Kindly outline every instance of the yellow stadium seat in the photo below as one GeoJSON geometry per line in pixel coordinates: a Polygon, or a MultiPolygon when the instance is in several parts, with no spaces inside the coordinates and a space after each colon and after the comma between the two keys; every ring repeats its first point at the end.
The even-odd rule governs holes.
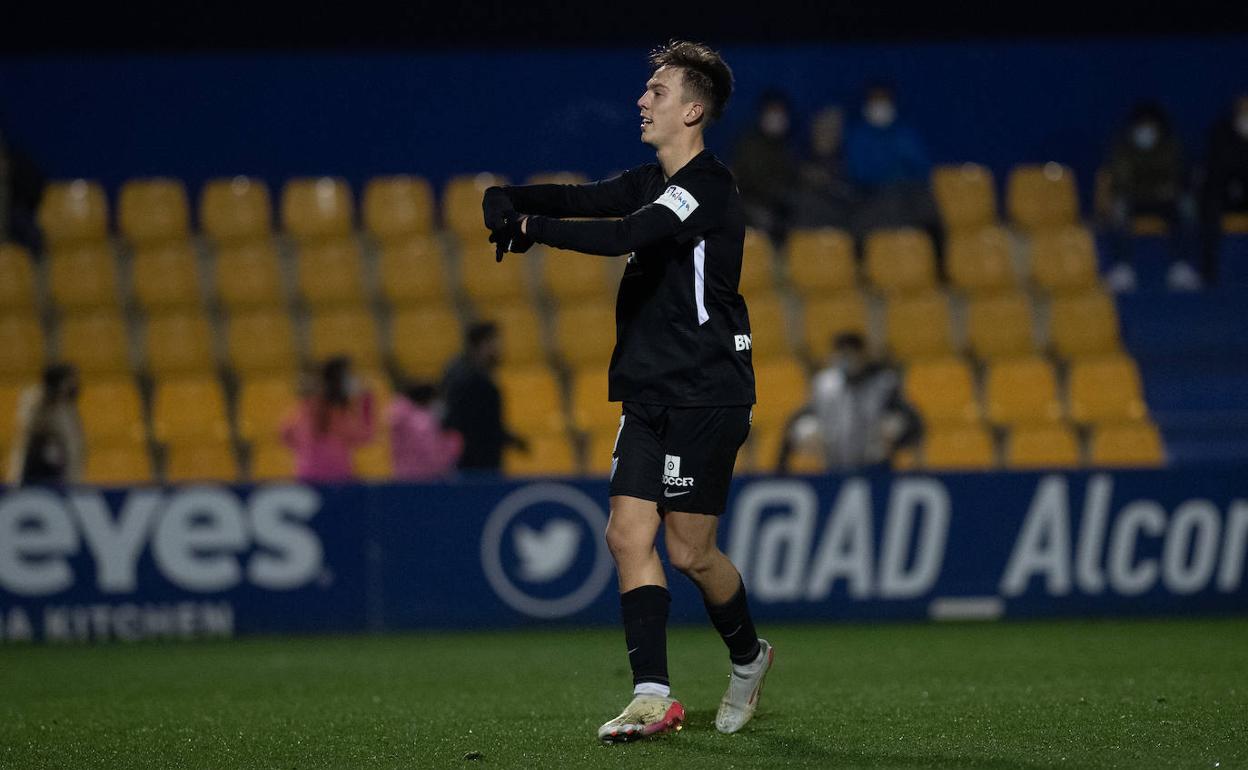
{"type": "Polygon", "coordinates": [[[550,369],[544,366],[511,367],[507,366],[500,368],[497,376],[503,404],[504,422],[508,428],[522,435],[548,433],[561,430],[565,424],[562,397],[558,383],[550,369]]]}
{"type": "Polygon", "coordinates": [[[189,241],[168,241],[136,249],[132,268],[135,296],[141,308],[148,311],[179,308],[190,308],[200,305],[201,299],[197,259],[189,241]]]}
{"type": "MultiPolygon", "coordinates": [[[[394,356],[398,369],[407,376],[438,379],[450,361],[460,353],[463,347],[463,335],[459,318],[449,306],[438,304],[406,308],[395,313],[391,319],[391,338],[394,356]]],[[[504,341],[508,335],[508,329],[501,329],[504,341]]]]}
{"type": "Polygon", "coordinates": [[[996,226],[953,233],[948,239],[946,251],[947,269],[953,285],[972,295],[982,295],[1015,290],[1018,283],[1010,257],[1010,239],[1004,228],[996,226]]]}
{"type": "Polygon", "coordinates": [[[82,374],[87,375],[127,373],[131,368],[130,348],[126,326],[119,314],[109,311],[85,315],[70,316],[62,319],[59,328],[59,358],[75,365],[82,374]]]}
{"type": "Polygon", "coordinates": [[[269,189],[263,181],[242,176],[207,181],[201,193],[199,213],[201,227],[206,234],[220,244],[265,240],[271,236],[273,215],[269,189]]]}
{"type": "Polygon", "coordinates": [[[68,244],[80,242],[101,242],[108,238],[108,208],[105,193],[98,182],[76,179],[77,180],[50,182],[44,189],[37,216],[38,223],[48,247],[55,249],[68,244]]]}
{"type": "Polygon", "coordinates": [[[788,323],[785,304],[774,291],[766,291],[758,294],[747,302],[747,308],[750,324],[752,360],[756,362],[774,357],[788,357],[791,353],[787,331],[788,323]]]}
{"type": "Polygon", "coordinates": [[[294,478],[295,468],[293,454],[288,447],[279,441],[267,441],[253,444],[250,455],[250,478],[254,481],[269,481],[288,480],[294,478]]]}
{"type": "Polygon", "coordinates": [[[510,476],[570,475],[576,472],[576,464],[571,445],[566,435],[562,432],[526,436],[529,446],[529,452],[525,453],[513,447],[507,449],[504,454],[504,473],[510,476]]]}
{"type": "Polygon", "coordinates": [[[588,183],[588,178],[583,174],[578,172],[564,171],[557,171],[553,172],[544,172],[536,173],[527,178],[525,184],[528,185],[551,184],[568,185],[579,185],[588,183]]]}
{"type": "Polygon", "coordinates": [[[25,248],[15,243],[0,243],[0,312],[12,312],[16,311],[29,312],[35,309],[37,297],[35,276],[31,256],[25,248]]]}
{"type": "Polygon", "coordinates": [[[888,302],[886,313],[888,346],[893,355],[902,360],[947,356],[954,352],[948,301],[943,293],[934,290],[923,294],[895,297],[888,302]]]}
{"type": "MultiPolygon", "coordinates": [[[[15,434],[17,418],[17,408],[23,392],[29,385],[34,384],[34,379],[27,383],[17,382],[6,382],[0,378],[0,445],[10,445],[15,434]]],[[[0,460],[5,456],[0,453],[0,460]]]]}
{"type": "Polygon", "coordinates": [[[1081,423],[1133,422],[1143,420],[1147,415],[1139,371],[1134,361],[1128,355],[1112,354],[1093,358],[1079,358],[1072,363],[1068,376],[1070,409],[1072,420],[1081,423]]]}
{"type": "Polygon", "coordinates": [[[1071,357],[1115,352],[1120,348],[1119,326],[1116,307],[1112,298],[1100,290],[1055,298],[1050,305],[1050,341],[1054,352],[1063,357],[1071,357]]]}
{"type": "Polygon", "coordinates": [[[1226,234],[1248,234],[1248,213],[1239,213],[1231,212],[1223,215],[1221,222],[1222,231],[1226,234]]]}
{"type": "Polygon", "coordinates": [[[935,258],[933,246],[927,233],[916,228],[892,228],[873,231],[867,237],[864,250],[866,274],[873,285],[887,294],[917,293],[928,290],[935,285],[935,258]]]}
{"type": "Polygon", "coordinates": [[[987,369],[985,384],[985,399],[989,420],[994,424],[1011,426],[1054,422],[1062,418],[1062,408],[1059,400],[1055,373],[1051,364],[1040,356],[1021,356],[993,361],[987,369]]]}
{"type": "Polygon", "coordinates": [[[381,482],[390,480],[393,476],[393,457],[391,445],[385,436],[385,431],[378,431],[373,441],[363,446],[356,448],[352,453],[352,462],[354,473],[358,479],[368,482],[381,482]]]}
{"type": "Polygon", "coordinates": [[[366,184],[363,195],[362,211],[365,228],[383,244],[412,237],[430,235],[434,229],[433,193],[429,182],[422,177],[406,175],[375,177],[366,184]]]}
{"type": "Polygon", "coordinates": [[[747,228],[744,241],[742,265],[739,284],[739,293],[748,298],[774,289],[774,251],[770,240],[766,234],[753,228],[747,228]]]}
{"type": "Polygon", "coordinates": [[[180,483],[204,481],[234,482],[241,476],[236,456],[231,445],[224,441],[198,441],[191,443],[177,443],[169,445],[167,449],[165,468],[165,479],[171,483],[180,483]]]}
{"type": "Polygon", "coordinates": [[[322,362],[333,356],[348,355],[358,368],[378,368],[381,363],[380,345],[377,327],[372,312],[366,308],[345,308],[318,310],[313,313],[309,321],[309,352],[314,362],[322,362]]]}
{"type": "Polygon", "coordinates": [[[0,315],[0,378],[11,381],[28,379],[38,377],[45,363],[45,349],[43,332],[37,317],[27,314],[0,315]]]}
{"type": "Polygon", "coordinates": [[[484,243],[489,234],[485,228],[482,207],[482,201],[485,190],[490,186],[507,184],[506,178],[483,172],[473,175],[460,175],[449,180],[443,194],[442,203],[443,224],[463,241],[467,241],[469,245],[479,242],[484,243]]]}
{"type": "Polygon", "coordinates": [[[542,255],[542,278],[545,289],[557,303],[589,301],[595,299],[608,302],[609,291],[602,257],[575,253],[547,248],[542,255]]]}
{"type": "Polygon", "coordinates": [[[575,371],[572,378],[571,389],[572,413],[575,424],[579,429],[593,433],[613,431],[618,427],[623,408],[620,403],[609,401],[607,368],[592,366],[575,371]]]}
{"type": "Polygon", "coordinates": [[[298,284],[301,298],[310,306],[322,306],[340,304],[361,304],[365,299],[364,271],[360,245],[352,238],[332,238],[305,243],[299,247],[297,259],[298,284]]]}
{"type": "Polygon", "coordinates": [[[797,291],[804,297],[825,296],[856,288],[857,280],[853,240],[847,232],[833,228],[794,230],[789,236],[787,246],[787,269],[789,277],[797,291]]]}
{"type": "Polygon", "coordinates": [[[1140,215],[1132,218],[1130,225],[1131,235],[1140,236],[1164,236],[1170,233],[1170,226],[1166,219],[1160,216],[1152,215],[1140,215]]]}
{"type": "Polygon", "coordinates": [[[1007,186],[1007,210],[1012,221],[1024,229],[1034,231],[1047,227],[1075,224],[1079,219],[1078,202],[1074,173],[1069,167],[1054,162],[1017,166],[1011,171],[1007,186]]]}
{"type": "Polygon", "coordinates": [[[760,473],[777,473],[780,450],[784,436],[785,422],[775,421],[760,423],[756,420],[752,426],[745,446],[738,453],[738,470],[760,473]]]}
{"type": "Polygon", "coordinates": [[[557,350],[567,363],[576,368],[592,365],[607,366],[615,344],[615,323],[614,308],[597,303],[561,308],[555,319],[555,341],[557,350]]]}
{"type": "Polygon", "coordinates": [[[148,370],[157,377],[188,373],[205,374],[211,373],[216,365],[212,328],[207,317],[199,312],[172,312],[149,317],[146,327],[146,358],[148,370]]]}
{"type": "Polygon", "coordinates": [[[995,444],[992,437],[986,429],[979,425],[961,425],[938,428],[929,432],[924,443],[923,451],[924,467],[931,469],[962,471],[991,469],[997,464],[995,444]]]}
{"type": "Polygon", "coordinates": [[[229,439],[229,426],[226,414],[225,399],[220,383],[213,377],[191,377],[161,381],[156,384],[153,395],[152,418],[153,433],[156,440],[169,443],[223,442],[229,439]]]}
{"type": "Polygon", "coordinates": [[[1092,235],[1086,227],[1069,225],[1043,229],[1033,234],[1031,241],[1030,258],[1031,273],[1036,284],[1043,289],[1056,294],[1080,292],[1097,288],[1099,284],[1096,250],[1092,235]]]}
{"type": "Polygon", "coordinates": [[[524,366],[543,363],[546,359],[541,322],[533,307],[526,302],[492,305],[483,309],[481,315],[484,319],[495,322],[499,329],[502,351],[502,363],[507,366],[524,366]]]}
{"type": "Polygon", "coordinates": [[[793,358],[771,360],[754,365],[757,400],[753,413],[754,424],[784,424],[808,401],[809,379],[803,367],[793,358]]]}
{"type": "Polygon", "coordinates": [[[524,255],[509,255],[501,263],[496,261],[493,245],[481,239],[479,243],[471,242],[465,245],[460,256],[460,274],[462,287],[467,296],[480,307],[487,307],[493,303],[503,301],[521,301],[526,299],[526,274],[530,265],[524,255]]]}
{"type": "Polygon", "coordinates": [[[926,424],[936,425],[978,422],[982,416],[976,392],[974,376],[968,364],[960,358],[948,357],[914,362],[906,369],[904,380],[904,391],[907,399],[921,414],[926,424]]]}
{"type": "Polygon", "coordinates": [[[151,458],[147,445],[140,441],[121,441],[114,443],[93,444],[87,449],[84,479],[87,483],[102,486],[119,486],[151,483],[154,479],[151,458]]]}
{"type": "Polygon", "coordinates": [[[139,392],[132,379],[119,377],[107,379],[87,379],[82,386],[78,403],[86,441],[92,447],[102,443],[142,443],[145,439],[144,417],[139,392]]]}
{"type": "Polygon", "coordinates": [[[237,427],[240,438],[253,443],[273,442],[280,440],[281,426],[299,402],[295,378],[291,376],[271,376],[269,377],[243,380],[239,389],[237,405],[237,427]]]}
{"type": "Polygon", "coordinates": [[[449,286],[440,247],[435,237],[417,235],[383,243],[380,250],[378,267],[381,293],[392,306],[398,306],[427,303],[443,303],[449,295],[449,286]]]}
{"type": "Polygon", "coordinates": [[[589,475],[602,477],[610,475],[616,440],[619,431],[618,424],[614,427],[601,428],[589,434],[586,449],[584,468],[584,472],[589,475]]]}
{"type": "Polygon", "coordinates": [[[1080,447],[1074,432],[1067,424],[1058,424],[1019,427],[1012,430],[1006,444],[1005,464],[1007,468],[1024,470],[1046,468],[1077,468],[1080,464],[1080,447]]]}
{"type": "Polygon", "coordinates": [[[272,307],[285,303],[277,251],[270,239],[256,241],[247,241],[223,246],[219,249],[215,262],[215,281],[218,295],[223,305],[233,310],[265,306],[272,307]]]}
{"type": "Polygon", "coordinates": [[[982,165],[974,163],[938,166],[932,173],[932,186],[938,209],[946,230],[952,232],[972,230],[995,224],[997,220],[997,209],[994,182],[991,172],[982,165]]]}
{"type": "Polygon", "coordinates": [[[190,236],[189,215],[189,206],[185,187],[180,180],[167,178],[130,179],[122,185],[118,203],[118,223],[120,232],[134,246],[145,246],[170,241],[184,241],[190,236]]]}
{"type": "Polygon", "coordinates": [[[282,191],[281,214],[284,229],[302,243],[318,240],[350,236],[353,226],[354,209],[350,190],[345,180],[333,177],[314,178],[298,178],[287,181],[282,191]]]}
{"type": "Polygon", "coordinates": [[[1032,310],[1030,301],[1020,292],[973,299],[967,306],[967,335],[970,349],[974,355],[982,359],[990,359],[1033,352],[1036,347],[1032,329],[1032,310]]]}
{"type": "Polygon", "coordinates": [[[82,242],[51,251],[48,267],[50,290],[53,301],[61,310],[78,310],[102,307],[116,307],[118,303],[118,278],[113,252],[105,241],[93,242],[82,242]]]}
{"type": "Polygon", "coordinates": [[[229,364],[237,373],[247,375],[266,372],[279,372],[290,373],[295,370],[298,358],[296,348],[293,325],[289,316],[285,311],[269,311],[259,310],[232,314],[226,322],[226,347],[229,364]]]}
{"type": "Polygon", "coordinates": [[[803,328],[805,349],[812,357],[823,358],[830,352],[834,336],[843,332],[855,332],[867,337],[869,328],[868,311],[863,295],[856,290],[845,292],[816,300],[810,300],[805,303],[803,310],[804,323],[803,328]]]}
{"type": "Polygon", "coordinates": [[[1093,433],[1090,442],[1090,465],[1106,467],[1160,467],[1165,465],[1165,448],[1156,426],[1146,421],[1099,426],[1093,433]]]}

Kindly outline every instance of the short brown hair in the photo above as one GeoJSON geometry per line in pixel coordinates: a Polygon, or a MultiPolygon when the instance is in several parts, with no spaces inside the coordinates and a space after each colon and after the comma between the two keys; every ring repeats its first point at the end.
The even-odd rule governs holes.
{"type": "Polygon", "coordinates": [[[719,119],[731,95],[733,88],[733,76],[731,70],[718,52],[701,43],[674,40],[653,50],[648,57],[653,72],[665,66],[683,69],[683,86],[692,97],[698,99],[706,106],[709,119],[708,123],[719,119]]]}

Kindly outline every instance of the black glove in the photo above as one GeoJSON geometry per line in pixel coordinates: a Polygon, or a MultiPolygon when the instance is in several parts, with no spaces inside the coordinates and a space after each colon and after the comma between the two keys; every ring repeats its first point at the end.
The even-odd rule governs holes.
{"type": "Polygon", "coordinates": [[[503,226],[505,217],[509,214],[514,217],[515,213],[514,207],[505,191],[501,187],[493,186],[485,191],[482,203],[485,227],[493,232],[503,226]]]}
{"type": "Polygon", "coordinates": [[[521,231],[521,225],[522,217],[511,210],[503,215],[502,224],[491,232],[489,242],[496,244],[496,261],[501,262],[504,254],[509,251],[513,253],[524,253],[533,245],[534,241],[521,231]]]}

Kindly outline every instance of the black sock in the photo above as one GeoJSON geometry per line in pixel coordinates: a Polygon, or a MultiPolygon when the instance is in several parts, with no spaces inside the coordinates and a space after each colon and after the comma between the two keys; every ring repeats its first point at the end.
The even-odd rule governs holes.
{"type": "Polygon", "coordinates": [[[744,583],[727,603],[715,607],[706,602],[706,608],[712,623],[723,639],[729,651],[731,661],[739,666],[753,662],[759,654],[761,649],[754,624],[750,615],[744,583]]]}
{"type": "Polygon", "coordinates": [[[671,600],[670,593],[664,586],[646,585],[621,594],[620,599],[627,646],[634,684],[651,683],[669,685],[666,644],[666,630],[671,600]]]}

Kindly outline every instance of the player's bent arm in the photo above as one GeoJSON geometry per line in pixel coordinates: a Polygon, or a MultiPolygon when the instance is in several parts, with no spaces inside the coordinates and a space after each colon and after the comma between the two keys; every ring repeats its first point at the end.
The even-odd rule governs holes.
{"type": "Polygon", "coordinates": [[[633,252],[647,245],[676,234],[681,222],[678,216],[666,206],[651,203],[619,220],[570,221],[541,216],[528,216],[524,222],[525,233],[534,241],[553,247],[604,256],[619,256],[633,252]]]}
{"type": "Polygon", "coordinates": [[[561,217],[617,217],[626,215],[635,210],[638,203],[632,181],[627,172],[613,178],[581,185],[559,184],[548,184],[501,187],[518,213],[561,217]]]}

